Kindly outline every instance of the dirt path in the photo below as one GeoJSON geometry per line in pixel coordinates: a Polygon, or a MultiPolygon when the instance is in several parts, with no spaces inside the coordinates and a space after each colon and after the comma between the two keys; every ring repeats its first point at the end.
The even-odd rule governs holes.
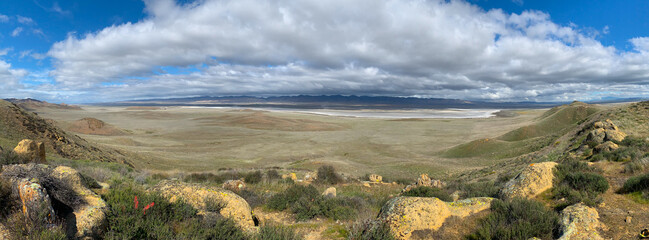
{"type": "Polygon", "coordinates": [[[623,240],[632,239],[638,239],[638,235],[641,230],[645,228],[649,228],[649,205],[641,204],[634,201],[626,196],[615,193],[622,187],[628,176],[622,173],[624,167],[622,163],[612,162],[602,162],[595,165],[605,171],[603,173],[609,182],[610,186],[609,190],[602,195],[604,202],[597,209],[600,217],[600,221],[603,226],[601,234],[605,239],[623,240]],[[626,222],[628,217],[630,217],[630,221],[626,222]]]}

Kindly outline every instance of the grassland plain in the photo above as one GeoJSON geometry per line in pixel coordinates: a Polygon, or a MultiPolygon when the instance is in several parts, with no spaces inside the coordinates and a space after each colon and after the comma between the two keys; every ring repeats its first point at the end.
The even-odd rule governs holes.
{"type": "Polygon", "coordinates": [[[390,178],[413,176],[423,172],[438,176],[445,176],[451,173],[474,169],[492,164],[499,159],[466,158],[460,159],[443,157],[440,153],[452,147],[474,139],[482,139],[500,135],[534,122],[545,110],[519,110],[519,116],[508,118],[444,119],[388,119],[327,116],[302,113],[231,109],[204,109],[174,107],[155,109],[138,109],[119,107],[106,107],[84,106],[84,111],[69,111],[53,109],[39,109],[38,114],[43,117],[54,119],[63,128],[73,122],[86,117],[96,118],[123,130],[129,134],[118,136],[78,135],[90,141],[142,156],[133,163],[139,168],[155,171],[215,171],[222,168],[254,168],[273,167],[315,169],[324,164],[334,165],[343,173],[356,176],[362,176],[368,173],[378,173],[390,178]]]}

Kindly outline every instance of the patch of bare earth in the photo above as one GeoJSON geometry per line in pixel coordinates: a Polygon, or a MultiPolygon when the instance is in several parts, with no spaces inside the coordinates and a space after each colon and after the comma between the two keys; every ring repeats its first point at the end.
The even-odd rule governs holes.
{"type": "Polygon", "coordinates": [[[112,136],[125,135],[125,132],[111,125],[107,124],[101,120],[94,118],[84,118],[73,122],[72,122],[68,128],[68,130],[82,134],[95,135],[112,136]]]}
{"type": "Polygon", "coordinates": [[[344,127],[338,124],[324,122],[305,119],[293,119],[271,116],[263,112],[253,112],[255,113],[247,114],[228,115],[222,116],[198,118],[194,120],[200,121],[205,125],[233,126],[261,130],[297,131],[335,131],[344,129],[344,127]]]}
{"type": "Polygon", "coordinates": [[[624,165],[618,162],[601,162],[595,164],[605,171],[603,173],[609,182],[610,186],[609,190],[602,195],[604,201],[597,208],[602,226],[601,234],[604,239],[612,239],[616,240],[629,239],[637,239],[641,230],[645,228],[649,228],[649,205],[639,203],[624,195],[616,193],[623,185],[629,176],[622,173],[624,165]]]}

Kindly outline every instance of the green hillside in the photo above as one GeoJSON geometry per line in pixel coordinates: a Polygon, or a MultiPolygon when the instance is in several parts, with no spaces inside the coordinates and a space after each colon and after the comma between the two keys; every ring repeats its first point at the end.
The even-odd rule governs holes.
{"type": "Polygon", "coordinates": [[[551,144],[557,139],[585,120],[590,116],[601,109],[581,102],[575,102],[571,104],[556,107],[549,110],[537,119],[536,123],[516,129],[496,138],[490,139],[480,139],[456,146],[442,153],[443,157],[454,158],[482,157],[493,159],[500,159],[518,156],[539,150],[551,144]]]}

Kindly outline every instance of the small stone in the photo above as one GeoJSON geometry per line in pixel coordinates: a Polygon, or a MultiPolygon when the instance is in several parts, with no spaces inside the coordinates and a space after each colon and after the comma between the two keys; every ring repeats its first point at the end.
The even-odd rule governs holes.
{"type": "Polygon", "coordinates": [[[362,184],[364,185],[362,186],[367,187],[371,187],[369,183],[366,182],[362,184]]]}
{"type": "Polygon", "coordinates": [[[322,196],[329,197],[336,197],[337,193],[336,195],[336,188],[334,187],[330,187],[326,189],[322,194],[322,196]]]}
{"type": "Polygon", "coordinates": [[[632,217],[631,216],[627,216],[625,219],[626,224],[627,223],[631,223],[632,219],[632,217]]]}

